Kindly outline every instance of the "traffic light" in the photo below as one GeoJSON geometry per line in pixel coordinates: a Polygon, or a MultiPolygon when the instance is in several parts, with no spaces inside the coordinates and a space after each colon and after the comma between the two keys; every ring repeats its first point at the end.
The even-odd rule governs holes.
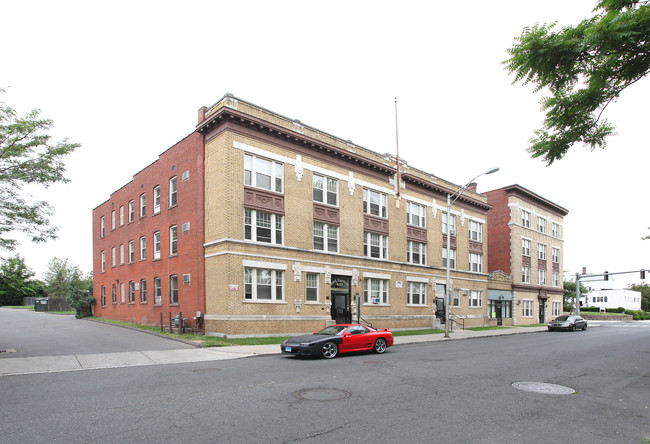
{"type": "Polygon", "coordinates": [[[610,280],[609,279],[608,271],[604,271],[604,280],[606,281],[610,280]]]}
{"type": "Polygon", "coordinates": [[[641,270],[640,273],[640,279],[643,279],[641,280],[645,279],[645,270],[641,270]]]}

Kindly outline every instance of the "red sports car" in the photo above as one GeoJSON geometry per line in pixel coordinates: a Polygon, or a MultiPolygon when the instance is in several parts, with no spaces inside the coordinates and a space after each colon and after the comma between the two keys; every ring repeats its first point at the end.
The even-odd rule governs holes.
{"type": "Polygon", "coordinates": [[[325,328],[310,335],[300,336],[287,339],[281,345],[281,351],[286,354],[321,356],[330,359],[335,357],[340,353],[372,350],[376,353],[384,353],[388,347],[393,344],[393,336],[389,329],[377,329],[359,324],[337,324],[325,328]]]}

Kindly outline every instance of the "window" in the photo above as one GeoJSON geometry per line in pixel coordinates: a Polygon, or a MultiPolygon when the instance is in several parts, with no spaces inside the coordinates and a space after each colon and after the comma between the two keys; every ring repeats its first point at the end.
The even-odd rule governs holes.
{"type": "Polygon", "coordinates": [[[170,278],[170,304],[177,304],[178,302],[178,279],[177,275],[171,275],[170,278]]]}
{"type": "MultiPolygon", "coordinates": [[[[456,250],[450,249],[449,251],[450,259],[450,263],[449,267],[452,269],[456,269],[456,250]]],[[[447,248],[443,248],[442,252],[443,262],[443,267],[447,268],[447,248]]]]}
{"type": "Polygon", "coordinates": [[[482,255],[480,254],[470,253],[469,256],[469,271],[478,272],[482,272],[482,255]]]}
{"type": "Polygon", "coordinates": [[[161,198],[160,191],[160,187],[159,185],[154,187],[153,192],[153,200],[154,204],[153,205],[153,214],[158,214],[160,211],[160,196],[161,198]]]}
{"type": "Polygon", "coordinates": [[[154,305],[161,305],[161,293],[162,295],[161,286],[161,281],[160,277],[155,277],[154,280],[154,305]]]}
{"type": "Polygon", "coordinates": [[[482,224],[478,222],[472,221],[470,219],[469,224],[469,239],[474,241],[481,242],[482,242],[482,224]]]}
{"type": "Polygon", "coordinates": [[[445,212],[443,213],[442,214],[442,231],[445,235],[447,232],[447,228],[449,224],[450,230],[450,235],[456,235],[456,219],[455,215],[452,214],[448,221],[447,213],[445,212]]]}
{"type": "Polygon", "coordinates": [[[469,293],[469,306],[472,307],[482,307],[482,298],[483,292],[478,290],[470,290],[469,293]]]}
{"type": "Polygon", "coordinates": [[[281,193],[283,192],[283,164],[262,158],[249,154],[245,154],[244,161],[245,174],[244,175],[245,185],[251,186],[281,193]]]}
{"type": "Polygon", "coordinates": [[[105,236],[105,219],[103,215],[100,219],[100,238],[104,238],[105,236]]]}
{"type": "Polygon", "coordinates": [[[542,218],[543,217],[539,217],[537,218],[538,224],[538,231],[541,233],[546,233],[547,231],[547,223],[546,219],[542,218]]]}
{"type": "Polygon", "coordinates": [[[385,218],[387,218],[387,198],[386,194],[364,188],[363,193],[363,209],[364,213],[385,218]]]}
{"type": "Polygon", "coordinates": [[[522,255],[525,256],[530,257],[531,241],[527,239],[522,239],[522,255]]]}
{"type": "Polygon", "coordinates": [[[546,269],[539,269],[538,272],[538,284],[541,285],[546,285],[546,281],[547,273],[546,269]]]}
{"type": "Polygon", "coordinates": [[[135,285],[134,281],[130,281],[129,284],[129,303],[134,303],[135,301],[135,285]]]}
{"type": "Polygon", "coordinates": [[[184,182],[188,180],[189,180],[190,176],[190,171],[188,170],[182,173],[182,181],[184,182]]]}
{"type": "Polygon", "coordinates": [[[245,268],[245,299],[257,301],[284,301],[283,282],[284,271],[274,270],[249,268],[245,268]]]}
{"type": "Polygon", "coordinates": [[[154,255],[153,259],[156,260],[161,258],[160,241],[160,232],[155,232],[153,236],[154,236],[154,255]]]}
{"type": "Polygon", "coordinates": [[[407,241],[407,262],[415,264],[426,264],[426,252],[427,244],[419,242],[413,241],[407,241]]]}
{"type": "Polygon", "coordinates": [[[140,239],[140,260],[145,260],[146,258],[146,237],[144,236],[143,235],[140,239]]]}
{"type": "Polygon", "coordinates": [[[488,300],[488,314],[490,318],[497,318],[497,311],[499,304],[501,307],[501,318],[512,318],[512,301],[503,300],[503,301],[492,300],[488,300]]]}
{"type": "Polygon", "coordinates": [[[559,263],[559,258],[560,252],[559,248],[553,247],[552,250],[552,259],[553,263],[559,263]]]}
{"type": "Polygon", "coordinates": [[[364,279],[364,304],[388,304],[388,295],[389,281],[387,280],[371,278],[366,278],[368,279],[364,279]]]}
{"type": "Polygon", "coordinates": [[[529,300],[525,300],[523,301],[522,302],[522,311],[523,317],[533,317],[533,301],[529,300]]]}
{"type": "Polygon", "coordinates": [[[170,255],[176,255],[177,253],[177,226],[175,225],[170,227],[170,255]]]}
{"type": "Polygon", "coordinates": [[[452,299],[452,303],[451,305],[455,307],[459,307],[461,306],[460,301],[460,289],[455,289],[453,290],[452,299]]]}
{"type": "Polygon", "coordinates": [[[114,230],[115,230],[116,226],[116,214],[114,210],[111,213],[111,229],[114,230]]]}
{"type": "Polygon", "coordinates": [[[123,282],[121,283],[120,284],[120,301],[121,303],[125,303],[125,283],[123,282]]]}
{"type": "Polygon", "coordinates": [[[112,247],[112,267],[115,267],[116,265],[116,248],[114,247],[112,247]]]}
{"type": "Polygon", "coordinates": [[[313,201],[324,203],[331,205],[336,206],[338,205],[338,180],[314,174],[313,177],[313,201]]]}
{"type": "Polygon", "coordinates": [[[120,226],[123,226],[124,224],[124,206],[120,206],[119,211],[119,222],[120,226]]]}
{"type": "Polygon", "coordinates": [[[133,263],[134,261],[135,254],[134,247],[134,242],[132,239],[128,244],[128,259],[129,263],[133,263]]]}
{"type": "Polygon", "coordinates": [[[311,302],[318,302],[319,286],[319,274],[315,273],[306,273],[306,301],[311,302]]]}
{"type": "Polygon", "coordinates": [[[555,238],[559,238],[559,224],[558,224],[554,222],[551,223],[552,229],[552,236],[555,238]]]}
{"type": "Polygon", "coordinates": [[[125,253],[124,244],[120,244],[120,253],[119,251],[120,257],[120,265],[123,265],[124,263],[125,257],[125,253]]]}
{"type": "Polygon", "coordinates": [[[128,204],[128,222],[130,223],[134,221],[135,205],[133,200],[130,200],[128,204]]]}
{"type": "Polygon", "coordinates": [[[106,304],[106,291],[105,286],[102,286],[101,289],[101,297],[100,301],[102,306],[105,306],[106,304]]]}
{"type": "Polygon", "coordinates": [[[407,224],[422,227],[426,227],[426,207],[411,202],[407,202],[407,224]]]}
{"type": "Polygon", "coordinates": [[[552,285],[556,287],[560,286],[559,285],[559,272],[555,271],[553,271],[552,276],[552,285]]]}
{"type": "Polygon", "coordinates": [[[146,303],[147,301],[147,281],[143,278],[140,282],[140,302],[142,303],[146,303]]]}
{"type": "Polygon", "coordinates": [[[283,216],[271,213],[268,213],[255,210],[245,209],[245,239],[259,242],[263,242],[275,244],[282,244],[283,234],[283,216]]]}
{"type": "Polygon", "coordinates": [[[113,284],[112,287],[112,303],[115,304],[117,303],[117,297],[116,284],[113,284]]]}
{"type": "Polygon", "coordinates": [[[105,255],[105,251],[101,251],[101,272],[104,273],[105,271],[105,266],[106,260],[105,255]]]}
{"type": "Polygon", "coordinates": [[[522,210],[521,216],[522,214],[522,226],[526,228],[530,228],[530,214],[528,211],[522,210]]]}
{"type": "Polygon", "coordinates": [[[408,282],[407,289],[407,305],[427,305],[426,296],[427,284],[422,282],[408,282]]]}
{"type": "Polygon", "coordinates": [[[538,244],[538,259],[542,260],[546,260],[547,258],[547,246],[543,244],[538,244]]]}
{"type": "Polygon", "coordinates": [[[146,216],[146,193],[145,195],[144,193],[140,195],[140,216],[141,218],[146,216]]]}
{"type": "Polygon", "coordinates": [[[522,267],[522,282],[525,283],[530,283],[531,274],[530,267],[522,267]]]}
{"type": "Polygon", "coordinates": [[[177,177],[175,176],[170,179],[169,184],[169,208],[173,207],[177,205],[177,177]]]}
{"type": "Polygon", "coordinates": [[[364,232],[364,256],[373,258],[388,259],[388,236],[378,234],[374,233],[364,232]]]}
{"type": "Polygon", "coordinates": [[[319,250],[325,250],[333,252],[338,252],[338,226],[314,222],[313,228],[314,230],[314,249],[319,250]]]}
{"type": "Polygon", "coordinates": [[[562,303],[558,301],[554,301],[552,305],[552,313],[553,317],[560,316],[562,313],[562,303]]]}

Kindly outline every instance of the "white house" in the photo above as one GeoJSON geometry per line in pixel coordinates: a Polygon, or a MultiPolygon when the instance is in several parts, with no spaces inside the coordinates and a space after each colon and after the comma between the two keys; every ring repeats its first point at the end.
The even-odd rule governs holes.
{"type": "Polygon", "coordinates": [[[628,310],[641,310],[641,292],[622,289],[603,289],[601,290],[591,290],[583,299],[583,306],[598,307],[608,309],[622,307],[628,310]]]}

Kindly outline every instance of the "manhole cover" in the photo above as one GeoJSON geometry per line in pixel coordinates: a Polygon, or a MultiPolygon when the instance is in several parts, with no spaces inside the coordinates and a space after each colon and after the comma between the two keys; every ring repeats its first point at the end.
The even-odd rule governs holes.
{"type": "Polygon", "coordinates": [[[0,349],[0,355],[10,353],[14,353],[18,351],[15,349],[0,349]]]}
{"type": "Polygon", "coordinates": [[[344,399],[348,398],[351,394],[349,392],[337,389],[307,389],[296,392],[296,396],[301,399],[307,400],[318,401],[332,401],[344,399]]]}
{"type": "Polygon", "coordinates": [[[568,387],[549,383],[523,381],[525,382],[516,382],[511,385],[515,388],[524,391],[533,392],[546,394],[561,395],[566,395],[575,393],[575,390],[568,387]]]}

